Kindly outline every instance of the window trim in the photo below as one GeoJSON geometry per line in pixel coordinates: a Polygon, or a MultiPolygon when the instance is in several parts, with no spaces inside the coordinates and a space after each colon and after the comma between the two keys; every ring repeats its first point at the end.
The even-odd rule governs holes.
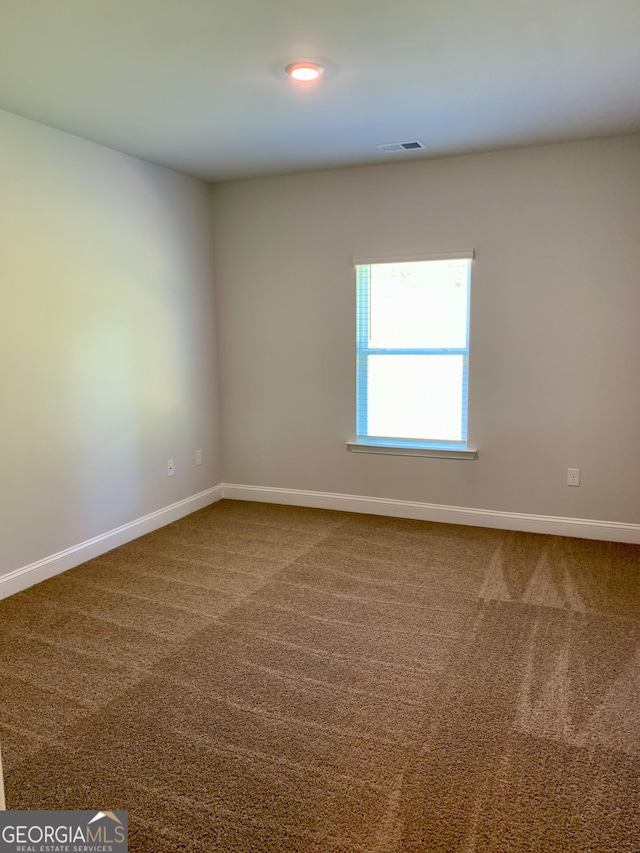
{"type": "Polygon", "coordinates": [[[347,441],[345,445],[347,451],[355,453],[366,453],[378,455],[413,456],[419,456],[463,460],[474,460],[478,458],[478,451],[470,448],[462,449],[449,448],[419,447],[414,445],[382,444],[373,441],[369,442],[347,441]]]}
{"type": "Polygon", "coordinates": [[[467,281],[467,305],[466,348],[377,348],[369,346],[371,309],[370,298],[371,266],[386,263],[405,263],[454,259],[472,261],[476,255],[473,249],[451,252],[371,258],[354,257],[353,261],[356,274],[356,442],[347,442],[347,449],[355,452],[390,453],[397,455],[434,455],[452,458],[477,458],[477,451],[468,449],[468,397],[471,267],[467,281]],[[400,357],[404,355],[463,356],[463,388],[468,389],[462,400],[461,425],[461,441],[439,441],[435,440],[371,436],[366,431],[368,416],[368,399],[366,391],[368,384],[368,359],[369,355],[392,355],[400,357]],[[366,273],[361,272],[360,267],[368,268],[366,273]]]}
{"type": "Polygon", "coordinates": [[[475,249],[463,249],[463,250],[433,253],[408,254],[400,255],[372,257],[374,256],[353,256],[353,266],[389,263],[420,262],[426,261],[449,260],[475,260],[475,249]]]}

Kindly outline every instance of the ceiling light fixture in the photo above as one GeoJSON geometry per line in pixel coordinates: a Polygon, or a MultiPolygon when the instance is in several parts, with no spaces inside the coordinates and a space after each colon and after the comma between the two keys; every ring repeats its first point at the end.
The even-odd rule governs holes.
{"type": "Polygon", "coordinates": [[[317,80],[321,75],[324,69],[322,66],[314,62],[303,61],[289,64],[285,69],[286,73],[294,80],[298,82],[311,82],[317,80]]]}

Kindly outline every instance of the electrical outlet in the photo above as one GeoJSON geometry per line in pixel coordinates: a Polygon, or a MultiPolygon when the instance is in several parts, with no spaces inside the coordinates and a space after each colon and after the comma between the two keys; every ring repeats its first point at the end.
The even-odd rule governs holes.
{"type": "Polygon", "coordinates": [[[569,468],[567,472],[567,485],[577,487],[580,485],[580,469],[573,469],[569,468]]]}
{"type": "Polygon", "coordinates": [[[198,466],[202,464],[202,450],[196,450],[195,453],[195,464],[198,466]]]}
{"type": "Polygon", "coordinates": [[[174,465],[174,460],[170,459],[172,460],[168,460],[167,465],[167,476],[173,476],[175,472],[174,465]]]}

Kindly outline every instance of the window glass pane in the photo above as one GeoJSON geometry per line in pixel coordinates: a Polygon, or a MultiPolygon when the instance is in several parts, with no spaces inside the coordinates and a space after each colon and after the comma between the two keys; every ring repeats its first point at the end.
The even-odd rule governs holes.
{"type": "Polygon", "coordinates": [[[370,317],[370,346],[382,348],[467,348],[468,285],[470,260],[450,260],[380,264],[371,265],[370,317]]]}
{"type": "Polygon", "coordinates": [[[368,436],[426,439],[446,441],[462,441],[462,412],[464,365],[462,355],[369,355],[368,360],[368,436]]]}

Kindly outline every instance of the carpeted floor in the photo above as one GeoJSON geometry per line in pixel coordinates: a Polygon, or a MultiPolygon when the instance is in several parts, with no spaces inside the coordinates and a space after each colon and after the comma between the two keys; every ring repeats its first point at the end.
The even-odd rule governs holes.
{"type": "Polygon", "coordinates": [[[0,603],[0,729],[9,809],[129,809],[130,851],[145,853],[216,851],[233,853],[458,853],[639,851],[640,845],[640,547],[224,500],[211,507],[0,603]]]}

